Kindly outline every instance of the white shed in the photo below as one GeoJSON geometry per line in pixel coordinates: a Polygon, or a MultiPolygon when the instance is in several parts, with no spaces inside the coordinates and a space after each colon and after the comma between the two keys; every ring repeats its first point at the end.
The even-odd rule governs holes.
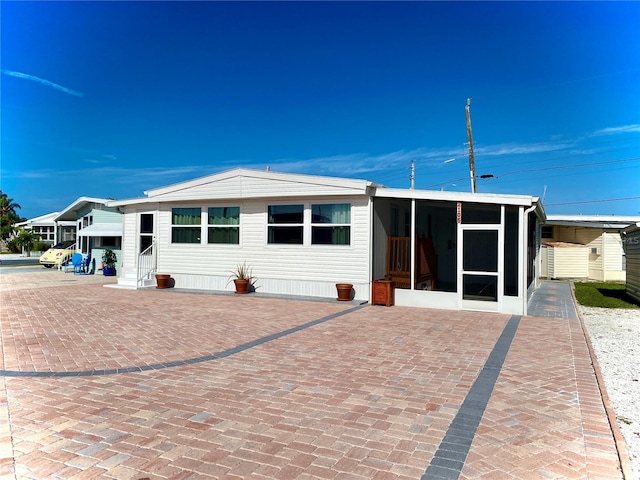
{"type": "Polygon", "coordinates": [[[589,274],[589,247],[584,245],[561,242],[548,242],[543,245],[542,264],[542,276],[554,279],[581,278],[588,278],[589,274]]]}
{"type": "Polygon", "coordinates": [[[624,252],[620,235],[621,230],[632,223],[640,222],[640,216],[564,215],[557,215],[549,214],[542,228],[542,242],[548,245],[559,244],[566,248],[574,248],[574,251],[558,252],[566,261],[570,256],[576,261],[572,264],[565,263],[561,271],[555,272],[562,276],[545,275],[551,278],[582,278],[601,281],[624,281],[626,276],[624,252]],[[587,270],[585,272],[584,263],[585,247],[586,253],[587,270]]]}

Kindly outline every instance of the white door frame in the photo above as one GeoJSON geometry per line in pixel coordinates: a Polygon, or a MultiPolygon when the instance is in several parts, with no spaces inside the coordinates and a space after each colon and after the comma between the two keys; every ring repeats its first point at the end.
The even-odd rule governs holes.
{"type": "Polygon", "coordinates": [[[458,223],[457,237],[457,262],[458,266],[457,287],[459,303],[461,309],[478,311],[499,312],[502,310],[503,297],[504,271],[504,236],[505,208],[503,204],[501,207],[501,224],[466,224],[458,223]],[[464,271],[464,231],[488,231],[497,232],[497,272],[477,271],[464,271]],[[464,298],[464,278],[466,275],[477,276],[496,276],[496,301],[473,300],[464,298]]]}

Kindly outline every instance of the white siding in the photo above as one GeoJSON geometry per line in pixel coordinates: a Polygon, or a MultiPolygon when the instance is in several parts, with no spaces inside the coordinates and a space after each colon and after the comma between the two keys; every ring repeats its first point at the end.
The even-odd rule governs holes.
{"type": "Polygon", "coordinates": [[[118,271],[119,278],[130,277],[135,279],[137,271],[136,272],[137,253],[135,244],[137,236],[136,231],[137,226],[136,221],[137,211],[133,208],[127,207],[123,216],[123,232],[122,241],[121,264],[120,271],[118,271]]]}
{"type": "Polygon", "coordinates": [[[550,273],[549,264],[549,251],[552,251],[553,249],[544,245],[541,248],[541,271],[540,276],[544,278],[550,278],[549,271],[550,273]]]}
{"type": "Polygon", "coordinates": [[[554,231],[554,241],[570,242],[585,245],[588,249],[588,279],[603,281],[624,281],[626,276],[622,263],[623,252],[621,239],[618,230],[604,230],[603,228],[589,227],[555,226],[554,231]]]}
{"type": "MultiPolygon", "coordinates": [[[[332,198],[330,202],[351,203],[351,246],[301,245],[267,245],[267,201],[213,202],[198,204],[205,212],[207,206],[239,205],[241,209],[240,224],[240,245],[211,245],[207,244],[189,245],[171,244],[171,208],[181,204],[168,204],[161,206],[158,220],[158,270],[172,275],[176,280],[176,287],[202,289],[233,290],[233,284],[228,283],[228,275],[237,265],[246,261],[257,278],[256,286],[260,292],[298,295],[335,296],[335,283],[353,283],[357,298],[368,298],[370,237],[369,232],[369,197],[332,198]]],[[[321,201],[298,198],[286,202],[310,204],[321,201]]]]}
{"type": "Polygon", "coordinates": [[[624,254],[622,242],[619,232],[609,231],[604,233],[603,234],[603,250],[604,256],[603,260],[604,266],[604,281],[625,281],[626,277],[626,273],[623,269],[623,256],[624,254]]]}
{"type": "MultiPolygon", "coordinates": [[[[600,229],[591,229],[595,231],[590,235],[583,234],[581,238],[585,241],[588,248],[589,266],[589,271],[588,278],[601,281],[604,280],[605,274],[603,266],[603,262],[605,257],[603,247],[603,231],[600,229]]],[[[578,229],[582,231],[586,229],[578,229]]]]}
{"type": "Polygon", "coordinates": [[[121,262],[121,271],[118,272],[119,276],[133,279],[137,279],[137,264],[139,249],[138,243],[139,239],[139,221],[141,213],[155,213],[156,204],[151,205],[139,206],[133,206],[126,207],[123,217],[123,228],[121,262]]]}
{"type": "Polygon", "coordinates": [[[588,248],[584,246],[573,246],[569,247],[547,247],[548,259],[548,275],[552,278],[588,278],[589,271],[588,254],[588,248]]]}

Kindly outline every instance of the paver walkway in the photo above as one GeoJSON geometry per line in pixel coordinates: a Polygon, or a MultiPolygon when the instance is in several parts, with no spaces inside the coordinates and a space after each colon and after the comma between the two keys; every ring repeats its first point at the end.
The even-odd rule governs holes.
{"type": "Polygon", "coordinates": [[[29,285],[28,274],[0,275],[2,353],[0,388],[0,476],[23,479],[283,478],[372,479],[467,478],[622,478],[616,449],[579,321],[566,319],[392,307],[373,307],[264,298],[110,289],[78,277],[69,285],[61,272],[47,271],[29,285]],[[469,419],[475,422],[475,434],[469,435],[469,419]]]}

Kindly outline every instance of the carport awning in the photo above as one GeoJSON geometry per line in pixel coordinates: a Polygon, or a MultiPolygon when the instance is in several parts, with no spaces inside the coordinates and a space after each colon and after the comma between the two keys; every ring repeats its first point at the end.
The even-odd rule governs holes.
{"type": "Polygon", "coordinates": [[[122,237],[123,228],[122,224],[114,223],[95,223],[86,227],[85,227],[78,231],[78,236],[93,237],[122,237]]]}

